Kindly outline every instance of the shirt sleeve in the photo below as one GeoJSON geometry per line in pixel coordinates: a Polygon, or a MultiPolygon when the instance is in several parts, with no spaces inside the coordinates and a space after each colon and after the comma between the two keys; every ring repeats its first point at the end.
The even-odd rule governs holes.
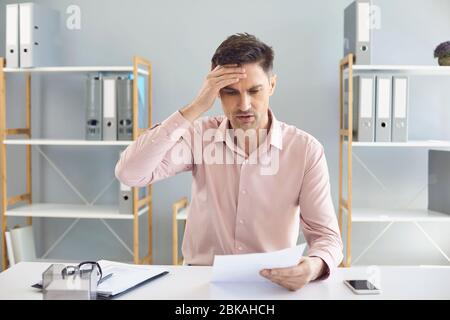
{"type": "Polygon", "coordinates": [[[189,135],[192,128],[191,122],[184,118],[178,110],[162,122],[157,124],[143,133],[122,152],[115,168],[115,176],[124,184],[131,187],[142,187],[184,171],[190,171],[193,167],[193,160],[192,153],[188,139],[183,139],[183,136],[189,135]]]}
{"type": "Polygon", "coordinates": [[[323,147],[317,140],[313,140],[308,143],[306,154],[306,166],[300,193],[299,197],[300,215],[300,219],[301,227],[309,248],[306,256],[311,256],[319,257],[325,262],[327,270],[317,279],[322,280],[328,278],[333,271],[343,259],[343,246],[330,191],[329,174],[323,147]]]}

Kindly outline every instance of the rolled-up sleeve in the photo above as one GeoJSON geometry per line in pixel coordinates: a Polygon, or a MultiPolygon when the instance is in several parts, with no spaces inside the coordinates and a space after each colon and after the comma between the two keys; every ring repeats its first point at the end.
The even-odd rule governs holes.
{"type": "Polygon", "coordinates": [[[311,256],[320,257],[325,263],[328,269],[325,273],[321,275],[320,280],[326,279],[341,262],[343,258],[343,245],[332,200],[330,189],[329,174],[326,159],[322,145],[317,140],[313,140],[308,143],[306,155],[306,166],[300,193],[299,197],[300,215],[300,219],[301,227],[309,248],[306,256],[311,256]]]}
{"type": "Polygon", "coordinates": [[[189,135],[192,126],[191,122],[184,118],[178,110],[164,121],[154,126],[143,133],[122,152],[115,168],[115,175],[117,179],[127,186],[142,187],[157,181],[174,175],[180,172],[192,170],[193,164],[191,151],[188,143],[182,139],[183,135],[189,135]],[[174,154],[170,152],[176,147],[174,146],[185,143],[178,151],[184,152],[184,158],[179,161],[174,161],[174,154]]]}

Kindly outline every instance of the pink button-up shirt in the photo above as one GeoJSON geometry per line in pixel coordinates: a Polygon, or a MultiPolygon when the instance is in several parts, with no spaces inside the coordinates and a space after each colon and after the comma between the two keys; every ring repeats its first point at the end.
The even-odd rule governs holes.
{"type": "Polygon", "coordinates": [[[300,226],[308,245],[307,255],[319,257],[328,265],[328,275],[342,261],[342,243],[330,192],[329,175],[323,147],[313,136],[295,127],[278,121],[269,108],[272,123],[263,148],[248,156],[235,144],[229,134],[228,119],[224,116],[200,118],[192,124],[177,111],[164,121],[147,130],[122,153],[115,169],[116,177],[125,185],[142,187],[184,171],[191,171],[193,176],[192,195],[182,248],[185,263],[196,265],[211,265],[215,255],[266,252],[296,246],[300,226]]]}

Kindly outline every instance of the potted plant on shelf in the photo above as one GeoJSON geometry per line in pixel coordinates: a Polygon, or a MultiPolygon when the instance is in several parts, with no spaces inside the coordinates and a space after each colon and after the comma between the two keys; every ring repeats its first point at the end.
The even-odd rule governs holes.
{"type": "Polygon", "coordinates": [[[434,51],[434,58],[438,58],[438,62],[440,66],[450,66],[450,41],[448,41],[442,43],[438,45],[434,51]]]}

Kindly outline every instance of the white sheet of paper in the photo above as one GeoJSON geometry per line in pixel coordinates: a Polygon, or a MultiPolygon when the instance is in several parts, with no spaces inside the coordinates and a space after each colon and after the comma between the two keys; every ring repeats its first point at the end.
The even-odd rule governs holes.
{"type": "Polygon", "coordinates": [[[232,255],[216,255],[214,259],[213,270],[211,282],[252,282],[267,281],[267,279],[259,275],[260,270],[267,268],[279,268],[297,265],[306,247],[306,243],[294,247],[272,252],[232,255]]]}

